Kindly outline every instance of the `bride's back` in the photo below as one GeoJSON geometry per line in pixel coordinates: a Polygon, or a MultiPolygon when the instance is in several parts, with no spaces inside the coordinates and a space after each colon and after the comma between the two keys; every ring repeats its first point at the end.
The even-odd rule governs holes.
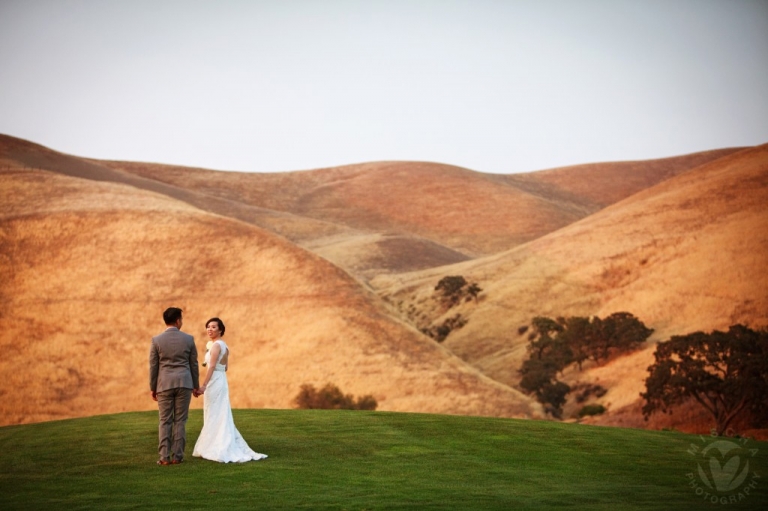
{"type": "Polygon", "coordinates": [[[228,365],[229,349],[225,342],[220,339],[220,345],[221,353],[219,358],[218,365],[222,365],[226,367],[228,365]]]}

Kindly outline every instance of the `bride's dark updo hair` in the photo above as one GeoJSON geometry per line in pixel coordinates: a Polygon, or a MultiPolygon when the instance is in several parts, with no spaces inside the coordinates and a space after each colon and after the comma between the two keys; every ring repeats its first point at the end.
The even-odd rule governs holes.
{"type": "Polygon", "coordinates": [[[207,327],[210,323],[215,321],[218,325],[220,332],[220,333],[223,337],[225,330],[225,326],[222,320],[217,317],[215,317],[210,319],[205,323],[206,327],[207,329],[207,327]]]}

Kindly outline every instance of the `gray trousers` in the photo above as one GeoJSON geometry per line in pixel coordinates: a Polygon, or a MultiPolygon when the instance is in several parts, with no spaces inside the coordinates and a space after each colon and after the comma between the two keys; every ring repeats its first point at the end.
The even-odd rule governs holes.
{"type": "Polygon", "coordinates": [[[159,412],[159,455],[161,460],[170,460],[171,452],[177,461],[183,460],[186,441],[186,432],[185,428],[188,417],[188,413],[192,395],[192,389],[182,388],[176,388],[157,393],[159,412]]]}

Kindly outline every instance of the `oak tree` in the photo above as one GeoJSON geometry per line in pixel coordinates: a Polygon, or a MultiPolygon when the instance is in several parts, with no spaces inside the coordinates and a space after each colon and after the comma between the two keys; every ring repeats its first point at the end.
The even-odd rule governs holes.
{"type": "Polygon", "coordinates": [[[715,331],[709,333],[697,332],[681,336],[673,336],[668,341],[657,344],[655,355],[655,363],[648,368],[650,374],[646,380],[646,391],[640,395],[647,401],[642,412],[646,420],[656,411],[670,413],[674,406],[690,398],[694,399],[713,416],[718,434],[722,435],[736,417],[751,412],[753,417],[765,417],[768,392],[768,332],[752,330],[744,325],[733,325],[727,332],[715,331]]]}

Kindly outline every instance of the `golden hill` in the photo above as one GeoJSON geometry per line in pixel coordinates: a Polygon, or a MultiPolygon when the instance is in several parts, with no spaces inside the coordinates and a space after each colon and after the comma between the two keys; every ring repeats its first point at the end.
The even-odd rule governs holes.
{"type": "Polygon", "coordinates": [[[308,221],[256,223],[325,258],[359,279],[366,281],[382,273],[411,271],[460,262],[474,256],[506,249],[556,229],[585,216],[589,211],[572,202],[554,202],[506,184],[492,176],[446,165],[415,162],[378,162],[318,170],[269,174],[222,172],[139,163],[99,162],[114,169],[226,200],[308,221]]]}
{"type": "Polygon", "coordinates": [[[587,216],[604,206],[669,177],[734,151],[726,149],[645,162],[625,162],[597,164],[508,176],[485,174],[453,166],[421,162],[381,162],[307,171],[270,174],[223,172],[140,163],[98,162],[114,169],[212,196],[219,200],[274,213],[276,220],[254,222],[318,254],[365,281],[384,273],[404,272],[451,264],[505,250],[547,234],[587,216]]]}
{"type": "MultiPolygon", "coordinates": [[[[300,384],[335,382],[346,392],[375,395],[382,409],[536,417],[541,407],[514,390],[528,337],[518,332],[536,315],[605,315],[626,309],[656,330],[652,342],[675,334],[745,323],[753,327],[768,324],[766,282],[766,147],[718,150],[658,160],[590,164],[515,175],[490,175],[446,165],[416,162],[382,162],[280,174],[233,173],[155,164],[90,160],[63,154],[23,140],[0,135],[0,324],[6,331],[8,348],[20,341],[29,349],[13,351],[1,369],[34,361],[34,370],[12,376],[16,395],[0,390],[6,423],[153,407],[146,395],[146,343],[161,328],[160,313],[169,304],[185,308],[187,328],[204,345],[203,321],[214,314],[225,318],[234,355],[231,378],[234,406],[288,407],[300,384]],[[434,285],[445,275],[463,275],[482,286],[480,298],[444,312],[434,299],[434,285]],[[470,321],[440,345],[415,330],[444,320],[458,312],[470,321]]],[[[637,400],[653,351],[652,347],[604,365],[566,373],[568,383],[597,382],[611,389],[602,401],[610,410],[597,423],[642,426],[637,400]]],[[[577,409],[569,402],[566,416],[577,409]]]]}
{"type": "MultiPolygon", "coordinates": [[[[127,164],[123,162],[103,162],[108,165],[146,177],[169,182],[183,182],[185,187],[247,204],[344,226],[366,234],[372,233],[417,236],[469,256],[496,252],[529,240],[568,224],[588,213],[578,204],[556,203],[506,184],[489,175],[453,166],[419,162],[378,162],[307,171],[272,174],[240,173],[216,173],[216,180],[212,180],[212,171],[182,168],[165,168],[144,164],[127,164]]],[[[321,241],[320,237],[314,237],[313,242],[321,241]]]]}
{"type": "Polygon", "coordinates": [[[651,160],[585,164],[527,173],[505,175],[500,178],[521,188],[556,198],[561,197],[566,200],[575,200],[597,209],[613,204],[653,185],[697,167],[736,152],[744,148],[728,148],[689,154],[681,156],[651,160]]]}
{"type": "Polygon", "coordinates": [[[210,171],[203,169],[143,163],[88,160],[62,154],[30,142],[0,135],[0,149],[12,163],[93,179],[120,182],[180,199],[201,209],[244,221],[271,231],[323,257],[365,282],[383,273],[397,273],[442,266],[509,249],[577,221],[604,206],[680,172],[734,151],[734,148],[650,161],[593,164],[510,176],[479,173],[453,166],[420,162],[379,162],[308,171],[266,174],[210,171]]]}
{"type": "MultiPolygon", "coordinates": [[[[567,227],[507,252],[447,267],[397,276],[382,276],[372,282],[397,310],[416,318],[421,312],[436,323],[457,312],[469,320],[466,326],[452,332],[443,345],[495,379],[513,386],[519,379],[518,370],[526,354],[527,337],[518,331],[536,316],[604,316],[617,311],[630,311],[655,330],[653,341],[699,330],[726,329],[730,324],[743,323],[756,328],[768,325],[768,195],[768,145],[732,153],[648,188],[567,227]],[[483,288],[479,303],[467,302],[441,316],[433,298],[435,284],[445,275],[463,275],[483,288]]],[[[611,389],[604,399],[615,412],[626,406],[635,406],[652,358],[653,347],[614,361],[606,366],[569,374],[569,382],[598,382],[611,389]]],[[[638,426],[636,412],[633,425],[638,426]]]]}
{"type": "Polygon", "coordinates": [[[205,351],[204,321],[216,314],[225,320],[233,355],[230,374],[233,407],[290,407],[302,383],[321,385],[329,381],[356,395],[372,393],[379,402],[379,409],[508,416],[536,416],[540,407],[513,389],[485,377],[440,346],[391,317],[376,298],[345,273],[324,260],[250,224],[206,212],[179,200],[124,184],[83,179],[41,170],[5,168],[0,164],[0,304],[0,326],[4,332],[0,368],[7,378],[0,394],[0,424],[5,424],[154,408],[148,393],[148,349],[150,337],[162,330],[161,312],[171,304],[185,309],[185,329],[196,336],[199,351],[205,351]]]}

